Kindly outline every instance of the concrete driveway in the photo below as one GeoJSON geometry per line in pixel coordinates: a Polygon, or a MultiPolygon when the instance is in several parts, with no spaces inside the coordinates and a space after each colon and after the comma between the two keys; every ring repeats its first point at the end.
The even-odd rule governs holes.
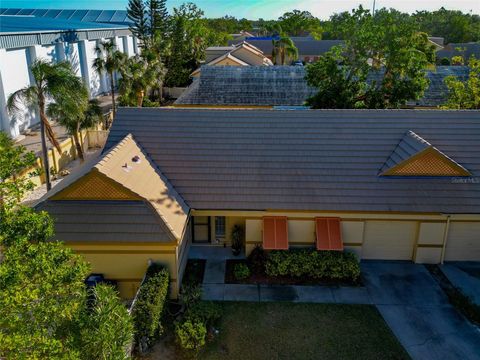
{"type": "Polygon", "coordinates": [[[440,360],[447,359],[480,360],[480,331],[472,325],[450,305],[446,296],[424,266],[410,263],[396,262],[362,262],[361,266],[364,274],[367,290],[372,301],[377,307],[389,326],[413,359],[425,359],[440,360]]]}

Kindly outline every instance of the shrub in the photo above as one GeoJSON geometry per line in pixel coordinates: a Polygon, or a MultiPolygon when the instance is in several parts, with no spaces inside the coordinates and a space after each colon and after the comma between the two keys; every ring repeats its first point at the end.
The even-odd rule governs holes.
{"type": "Polygon", "coordinates": [[[237,280],[241,280],[249,278],[251,273],[249,268],[246,264],[242,263],[236,263],[234,267],[234,275],[237,280]]]}
{"type": "Polygon", "coordinates": [[[232,242],[232,248],[234,252],[240,252],[242,247],[242,243],[244,236],[244,231],[242,227],[238,225],[235,225],[232,230],[232,236],[231,234],[232,242]]]}
{"type": "Polygon", "coordinates": [[[319,251],[308,249],[298,249],[293,250],[283,251],[276,250],[269,253],[266,265],[266,273],[270,276],[279,276],[308,277],[316,279],[327,279],[351,281],[355,282],[359,279],[360,273],[360,268],[358,260],[354,254],[350,252],[319,251]]]}
{"type": "Polygon", "coordinates": [[[221,307],[217,304],[213,302],[205,301],[201,301],[203,302],[198,302],[188,308],[185,314],[185,319],[194,322],[203,322],[207,328],[213,325],[218,320],[219,320],[222,314],[221,307]]]}
{"type": "Polygon", "coordinates": [[[197,351],[205,345],[207,331],[205,323],[198,321],[193,320],[188,320],[181,323],[177,323],[175,326],[175,332],[177,340],[179,344],[183,349],[197,351]]]}
{"type": "Polygon", "coordinates": [[[134,320],[135,332],[135,342],[140,351],[143,352],[148,348],[154,339],[163,333],[163,327],[161,323],[161,319],[166,305],[169,291],[169,273],[167,269],[162,266],[156,265],[151,265],[147,271],[146,277],[138,292],[136,301],[132,310],[132,315],[134,320]]]}
{"type": "Polygon", "coordinates": [[[447,66],[451,65],[450,64],[450,59],[446,57],[442,58],[440,61],[440,65],[447,66]]]}
{"type": "Polygon", "coordinates": [[[247,259],[250,268],[253,273],[257,274],[261,274],[265,272],[265,266],[267,259],[267,255],[266,253],[261,246],[255,246],[255,247],[250,254],[247,259]]]}
{"type": "Polygon", "coordinates": [[[197,284],[187,284],[183,286],[181,291],[179,295],[179,299],[182,304],[187,308],[200,301],[202,294],[202,289],[201,285],[197,284]]]}

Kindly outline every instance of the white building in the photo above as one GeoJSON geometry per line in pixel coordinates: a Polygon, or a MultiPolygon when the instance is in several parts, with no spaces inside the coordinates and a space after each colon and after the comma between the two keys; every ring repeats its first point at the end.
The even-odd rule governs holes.
{"type": "Polygon", "coordinates": [[[35,113],[27,109],[19,116],[13,117],[8,114],[6,107],[8,96],[19,89],[32,84],[32,78],[28,68],[36,58],[43,58],[54,62],[63,61],[69,61],[78,75],[83,78],[89,89],[91,98],[110,91],[108,76],[99,76],[92,67],[93,60],[97,57],[95,49],[99,41],[113,39],[117,45],[118,49],[130,56],[139,53],[137,42],[125,23],[115,24],[31,16],[10,16],[0,15],[0,129],[14,138],[19,136],[25,130],[39,121],[35,113]]]}

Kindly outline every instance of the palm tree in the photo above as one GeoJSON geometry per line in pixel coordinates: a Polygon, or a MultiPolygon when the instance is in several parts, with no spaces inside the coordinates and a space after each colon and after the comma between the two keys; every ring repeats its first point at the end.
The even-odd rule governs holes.
{"type": "Polygon", "coordinates": [[[40,122],[43,164],[46,180],[47,191],[51,189],[49,162],[45,134],[48,138],[50,142],[57,150],[60,154],[62,152],[46,114],[46,103],[51,100],[55,101],[70,93],[71,85],[78,79],[72,69],[70,64],[66,62],[54,63],[39,59],[34,61],[30,68],[30,70],[33,76],[34,84],[16,91],[8,97],[7,108],[11,114],[20,114],[23,110],[22,105],[36,110],[40,117],[40,122]]]}
{"type": "Polygon", "coordinates": [[[273,45],[272,54],[272,58],[275,64],[279,55],[280,59],[281,65],[285,65],[286,59],[291,58],[296,59],[298,56],[298,50],[293,41],[287,36],[283,35],[277,40],[272,40],[273,45]]]}
{"type": "Polygon", "coordinates": [[[122,77],[119,86],[123,101],[129,105],[135,104],[136,106],[141,107],[145,97],[152,88],[160,87],[166,72],[163,64],[159,61],[147,61],[144,57],[138,56],[128,58],[121,72],[122,77]]]}
{"type": "Polygon", "coordinates": [[[78,77],[78,82],[74,85],[76,89],[75,96],[65,96],[57,100],[57,102],[49,104],[47,110],[47,114],[54,119],[60,124],[65,127],[67,131],[73,138],[77,153],[82,162],[84,161],[84,154],[79,136],[81,130],[87,129],[100,122],[103,114],[97,99],[89,100],[88,90],[83,82],[78,77]]]}
{"type": "Polygon", "coordinates": [[[113,40],[107,41],[101,41],[95,49],[97,57],[93,62],[92,66],[100,76],[105,72],[108,73],[110,80],[110,86],[112,102],[112,110],[114,117],[116,112],[115,105],[115,96],[114,92],[115,86],[114,76],[115,72],[121,69],[126,59],[126,55],[123,53],[117,50],[117,47],[113,40]]]}

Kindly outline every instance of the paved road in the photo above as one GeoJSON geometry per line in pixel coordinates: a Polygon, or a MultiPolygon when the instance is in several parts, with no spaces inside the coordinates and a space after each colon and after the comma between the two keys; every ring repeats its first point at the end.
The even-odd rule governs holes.
{"type": "Polygon", "coordinates": [[[413,359],[430,360],[480,360],[480,331],[473,326],[450,305],[446,296],[424,266],[408,263],[382,262],[363,262],[362,268],[366,281],[366,285],[371,301],[375,304],[394,333],[413,359]]]}

